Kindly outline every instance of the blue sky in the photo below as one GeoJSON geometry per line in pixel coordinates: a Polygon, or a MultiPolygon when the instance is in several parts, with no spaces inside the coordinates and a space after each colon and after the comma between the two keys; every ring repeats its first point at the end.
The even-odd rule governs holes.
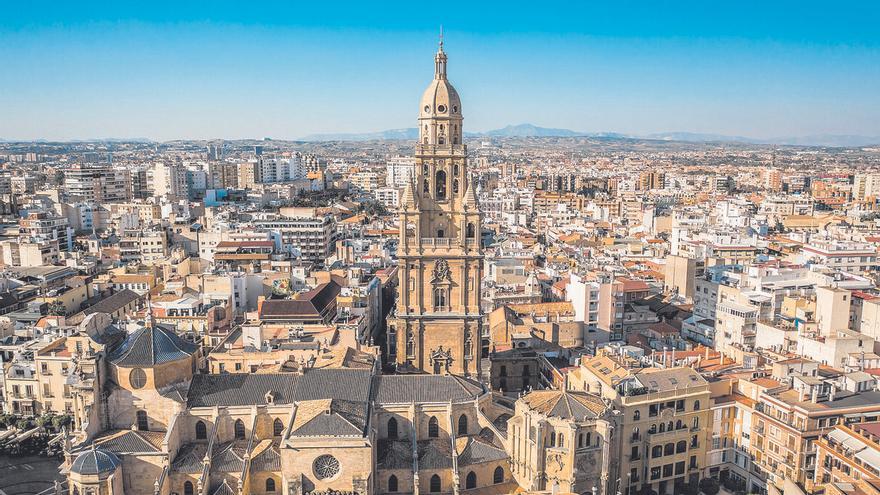
{"type": "Polygon", "coordinates": [[[450,78],[462,95],[466,129],[476,131],[525,122],[584,131],[610,131],[639,134],[672,131],[706,132],[764,138],[818,134],[880,135],[880,2],[753,2],[749,1],[681,2],[368,2],[35,2],[0,7],[0,139],[71,139],[108,137],[187,138],[293,138],[319,132],[362,132],[414,126],[419,96],[431,78],[439,24],[445,27],[450,78]]]}

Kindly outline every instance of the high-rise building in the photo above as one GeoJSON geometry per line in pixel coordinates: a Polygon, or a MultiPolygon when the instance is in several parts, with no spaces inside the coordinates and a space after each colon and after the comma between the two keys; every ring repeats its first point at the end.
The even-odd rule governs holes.
{"type": "Polygon", "coordinates": [[[387,342],[390,359],[398,364],[398,371],[417,370],[438,374],[479,375],[480,335],[483,319],[480,309],[482,269],[482,253],[479,236],[481,219],[474,188],[469,184],[466,147],[462,142],[462,111],[460,97],[447,79],[447,58],[441,43],[435,58],[435,76],[421,98],[418,121],[419,141],[416,145],[416,177],[407,184],[400,202],[400,240],[398,248],[400,291],[395,318],[390,322],[387,342]]]}
{"type": "Polygon", "coordinates": [[[131,182],[131,175],[127,169],[113,168],[107,164],[75,164],[64,172],[64,184],[69,196],[86,201],[94,201],[100,203],[122,201],[128,201],[130,197],[129,183],[131,182]]]}

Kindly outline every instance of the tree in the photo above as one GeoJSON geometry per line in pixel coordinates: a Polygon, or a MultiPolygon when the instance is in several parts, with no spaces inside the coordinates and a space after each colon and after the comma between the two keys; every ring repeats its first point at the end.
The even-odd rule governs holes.
{"type": "Polygon", "coordinates": [[[700,490],[706,495],[717,495],[720,490],[720,486],[718,481],[713,478],[705,478],[699,481],[699,486],[700,490]]]}
{"type": "Polygon", "coordinates": [[[697,483],[684,483],[682,487],[682,493],[685,495],[699,495],[700,491],[699,487],[697,483]]]}
{"type": "Polygon", "coordinates": [[[64,305],[61,301],[55,301],[49,302],[48,309],[48,314],[54,316],[66,316],[67,311],[64,305]]]}
{"type": "Polygon", "coordinates": [[[52,424],[56,431],[60,430],[64,427],[69,426],[72,422],[71,416],[64,414],[66,415],[54,416],[52,419],[52,424]]]}
{"type": "Polygon", "coordinates": [[[45,428],[51,425],[55,416],[51,414],[45,414],[39,417],[37,417],[35,421],[37,426],[45,428]]]}
{"type": "Polygon", "coordinates": [[[16,424],[16,427],[20,430],[29,430],[34,427],[34,423],[32,419],[28,418],[20,418],[16,424]]]}

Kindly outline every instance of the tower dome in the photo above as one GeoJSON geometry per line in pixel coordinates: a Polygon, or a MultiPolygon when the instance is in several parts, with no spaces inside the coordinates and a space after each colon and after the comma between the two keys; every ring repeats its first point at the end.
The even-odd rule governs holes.
{"type": "Polygon", "coordinates": [[[447,64],[447,57],[443,49],[442,39],[438,51],[435,56],[435,73],[434,78],[422,95],[420,106],[420,118],[449,117],[461,117],[461,101],[457,92],[447,78],[446,70],[447,64]]]}
{"type": "Polygon", "coordinates": [[[111,473],[117,469],[121,463],[120,459],[113,453],[102,449],[98,449],[93,447],[79,454],[73,462],[70,468],[70,472],[82,475],[99,475],[111,473]]]}
{"type": "Polygon", "coordinates": [[[442,34],[441,41],[435,57],[435,71],[434,78],[424,92],[420,101],[419,116],[419,140],[420,144],[435,145],[462,144],[461,140],[462,134],[461,126],[462,118],[462,107],[459,95],[447,78],[447,56],[443,48],[442,34]]]}

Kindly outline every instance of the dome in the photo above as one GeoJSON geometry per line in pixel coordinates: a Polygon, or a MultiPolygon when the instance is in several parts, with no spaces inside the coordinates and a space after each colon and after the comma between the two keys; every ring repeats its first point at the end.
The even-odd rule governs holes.
{"type": "Polygon", "coordinates": [[[73,462],[70,469],[70,472],[82,475],[96,475],[113,472],[121,464],[120,460],[114,453],[93,447],[93,448],[80,453],[73,462]]]}
{"type": "Polygon", "coordinates": [[[441,46],[435,57],[435,77],[423,94],[420,103],[419,118],[446,117],[461,118],[461,101],[457,92],[446,77],[446,65],[447,57],[441,46]]]}
{"type": "Polygon", "coordinates": [[[461,100],[455,88],[445,79],[434,79],[430,84],[423,94],[420,105],[420,118],[443,117],[461,117],[461,100]]]}

